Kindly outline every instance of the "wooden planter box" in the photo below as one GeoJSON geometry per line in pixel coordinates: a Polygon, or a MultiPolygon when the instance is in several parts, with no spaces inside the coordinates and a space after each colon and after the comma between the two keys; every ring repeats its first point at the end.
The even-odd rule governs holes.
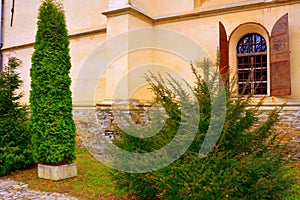
{"type": "Polygon", "coordinates": [[[38,174],[39,178],[54,180],[60,180],[69,178],[77,176],[77,171],[76,164],[74,163],[70,164],[68,164],[59,166],[55,166],[40,164],[38,164],[38,174]]]}

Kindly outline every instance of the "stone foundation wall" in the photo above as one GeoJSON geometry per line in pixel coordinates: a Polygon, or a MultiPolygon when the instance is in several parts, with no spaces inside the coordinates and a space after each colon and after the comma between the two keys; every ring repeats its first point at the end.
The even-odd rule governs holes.
{"type": "Polygon", "coordinates": [[[290,128],[292,128],[298,131],[300,131],[300,109],[298,110],[284,110],[279,113],[280,117],[280,124],[284,124],[290,128]]]}
{"type": "MultiPolygon", "coordinates": [[[[300,105],[298,106],[287,106],[280,110],[279,113],[279,121],[276,125],[280,127],[286,127],[294,129],[296,131],[300,131],[300,105]]],[[[272,110],[276,107],[272,106],[270,106],[266,107],[262,106],[260,110],[260,115],[259,117],[261,121],[263,121],[267,119],[270,112],[272,110]]]]}
{"type": "Polygon", "coordinates": [[[77,141],[77,145],[81,146],[86,145],[91,146],[93,142],[92,141],[94,135],[101,134],[110,140],[115,138],[116,134],[115,126],[121,125],[125,126],[130,122],[136,125],[141,125],[145,124],[149,122],[149,110],[151,106],[150,104],[142,103],[138,101],[131,101],[129,102],[126,101],[122,102],[118,102],[114,104],[100,104],[94,107],[75,107],[73,110],[73,117],[76,125],[77,141]]]}
{"type": "MultiPolygon", "coordinates": [[[[95,107],[74,108],[73,114],[77,129],[77,136],[78,144],[83,143],[90,147],[95,145],[92,140],[95,134],[101,134],[110,140],[115,138],[116,134],[115,126],[122,124],[123,126],[129,123],[128,120],[135,124],[140,125],[147,124],[149,121],[149,111],[152,105],[148,104],[145,104],[135,101],[128,102],[124,101],[113,105],[111,104],[100,104],[95,107]]],[[[300,107],[296,106],[292,107],[288,106],[283,109],[279,112],[280,120],[276,125],[276,128],[284,134],[285,140],[288,140],[292,155],[290,156],[300,159],[300,107]]],[[[274,107],[269,106],[267,107],[262,107],[260,118],[263,121],[267,119],[270,112],[274,107]]],[[[97,148],[101,148],[101,142],[97,141],[97,148]]]]}
{"type": "MultiPolygon", "coordinates": [[[[290,158],[300,161],[300,107],[291,107],[287,106],[287,107],[280,111],[279,114],[279,122],[275,124],[275,128],[281,133],[280,136],[283,142],[287,142],[287,146],[290,158]]],[[[261,116],[259,116],[263,119],[267,119],[269,111],[267,110],[263,110],[261,116]]]]}
{"type": "Polygon", "coordinates": [[[104,134],[107,138],[112,139],[115,137],[116,133],[115,126],[128,126],[130,122],[131,123],[135,125],[143,125],[148,123],[149,121],[149,110],[151,106],[150,104],[144,104],[137,101],[133,101],[135,102],[122,102],[118,104],[110,105],[112,104],[101,104],[97,105],[97,119],[100,126],[100,132],[104,134]]]}
{"type": "Polygon", "coordinates": [[[74,121],[76,125],[76,132],[77,138],[76,136],[77,145],[79,146],[83,146],[83,144],[89,144],[92,138],[96,131],[98,131],[98,121],[96,115],[97,117],[97,111],[96,107],[74,107],[73,110],[73,115],[74,121]]]}

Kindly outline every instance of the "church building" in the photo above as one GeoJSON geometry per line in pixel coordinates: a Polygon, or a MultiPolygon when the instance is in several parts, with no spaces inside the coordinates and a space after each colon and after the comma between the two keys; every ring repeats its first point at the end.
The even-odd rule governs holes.
{"type": "MultiPolygon", "coordinates": [[[[135,100],[136,104],[148,105],[153,99],[143,75],[146,71],[174,72],[178,77],[192,82],[192,74],[190,64],[198,62],[205,57],[215,63],[218,51],[220,56],[219,70],[222,75],[229,74],[230,78],[236,77],[234,85],[239,93],[245,88],[246,94],[255,91],[254,98],[260,99],[264,97],[264,104],[262,109],[269,110],[284,103],[286,104],[282,115],[283,121],[286,125],[300,130],[300,55],[300,0],[84,0],[61,0],[64,7],[69,36],[72,67],[70,73],[72,80],[71,88],[73,96],[74,116],[77,126],[77,132],[84,138],[88,138],[92,133],[100,115],[105,115],[104,110],[108,110],[113,103],[120,100],[135,100]]],[[[5,65],[10,57],[16,57],[22,61],[22,66],[19,71],[24,82],[22,90],[24,93],[23,102],[29,105],[31,58],[37,25],[38,9],[42,0],[19,1],[15,0],[2,0],[0,42],[1,40],[1,65],[5,65]]]]}

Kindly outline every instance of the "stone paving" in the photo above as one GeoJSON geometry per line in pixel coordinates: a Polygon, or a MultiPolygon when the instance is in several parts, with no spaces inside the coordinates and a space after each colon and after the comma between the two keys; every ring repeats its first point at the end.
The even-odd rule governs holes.
{"type": "Polygon", "coordinates": [[[46,192],[31,190],[28,188],[28,184],[26,184],[12,180],[6,179],[1,179],[0,177],[0,199],[3,200],[77,200],[77,198],[69,196],[70,195],[56,193],[46,192]]]}

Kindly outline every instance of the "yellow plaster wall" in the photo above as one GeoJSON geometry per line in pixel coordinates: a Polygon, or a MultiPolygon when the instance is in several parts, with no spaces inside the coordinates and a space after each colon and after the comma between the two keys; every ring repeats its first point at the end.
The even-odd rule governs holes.
{"type": "MultiPolygon", "coordinates": [[[[188,12],[193,10],[194,8],[194,1],[192,0],[154,0],[154,10],[153,15],[156,16],[163,16],[172,14],[188,12]]],[[[142,1],[144,0],[139,0],[142,1]]]]}
{"type": "Polygon", "coordinates": [[[206,8],[219,6],[223,6],[227,4],[233,5],[236,4],[243,2],[252,2],[250,1],[254,2],[256,0],[201,0],[201,4],[200,8],[206,8]]]}
{"type": "Polygon", "coordinates": [[[15,5],[13,21],[13,27],[10,26],[11,19],[11,15],[12,1],[5,0],[4,5],[4,29],[3,34],[4,38],[3,43],[3,48],[24,44],[33,42],[36,32],[36,27],[38,8],[40,4],[40,0],[20,1],[15,1],[15,5]]]}
{"type": "MultiPolygon", "coordinates": [[[[108,0],[109,4],[109,8],[113,8],[124,7],[122,6],[128,5],[129,1],[130,0],[108,0]]],[[[100,3],[101,3],[101,1],[97,1],[100,3]]]]}
{"type": "Polygon", "coordinates": [[[113,17],[111,17],[107,22],[107,39],[108,39],[115,36],[128,31],[129,22],[129,18],[128,14],[119,16],[113,17]]]}
{"type": "Polygon", "coordinates": [[[291,73],[292,77],[291,81],[292,87],[292,95],[289,99],[293,100],[295,99],[299,101],[300,97],[300,78],[299,80],[300,74],[300,64],[299,66],[300,60],[300,55],[299,57],[300,49],[300,21],[299,23],[300,15],[299,11],[300,9],[300,5],[293,5],[295,6],[289,8],[288,10],[289,14],[289,23],[293,25],[289,27],[290,35],[290,49],[291,73]]]}
{"type": "MultiPolygon", "coordinates": [[[[186,13],[193,10],[194,0],[165,0],[161,1],[153,0],[149,1],[143,0],[106,0],[102,1],[92,0],[85,1],[83,6],[79,0],[63,0],[66,13],[67,25],[71,34],[80,33],[100,28],[106,26],[108,31],[102,33],[98,33],[93,35],[84,35],[77,38],[72,38],[70,43],[72,63],[71,76],[73,80],[72,87],[73,93],[76,84],[81,73],[93,73],[93,71],[83,71],[84,62],[93,51],[101,44],[105,41],[127,31],[142,28],[148,28],[153,26],[150,22],[136,16],[128,14],[106,18],[100,13],[109,8],[127,5],[129,3],[148,13],[156,17],[161,17],[167,15],[174,15],[177,13],[186,13]]],[[[300,102],[300,72],[299,68],[300,58],[298,55],[300,51],[300,25],[299,21],[300,15],[300,4],[290,4],[292,5],[279,6],[268,8],[245,10],[238,12],[217,13],[218,15],[201,16],[185,19],[178,17],[178,21],[173,21],[157,24],[156,27],[169,30],[174,31],[192,40],[207,52],[208,57],[214,62],[216,57],[216,51],[219,44],[219,20],[223,23],[226,29],[228,37],[240,24],[248,22],[253,22],[262,24],[270,34],[272,28],[278,19],[286,13],[289,13],[291,61],[292,87],[292,95],[287,97],[279,98],[273,98],[277,101],[281,101],[287,98],[291,101],[300,102]]],[[[30,60],[33,50],[31,46],[6,50],[8,47],[21,45],[34,42],[34,38],[36,30],[36,25],[37,9],[41,0],[33,0],[29,1],[16,1],[13,27],[10,27],[10,10],[11,6],[10,1],[5,1],[4,40],[4,61],[7,61],[7,56],[16,56],[23,61],[23,66],[20,70],[22,79],[24,80],[24,92],[25,90],[24,102],[28,102],[29,97],[30,83],[29,70],[31,65],[30,60]]],[[[170,66],[187,80],[191,80],[190,67],[187,61],[168,52],[148,50],[141,50],[124,55],[118,58],[107,67],[103,76],[94,78],[96,82],[95,89],[91,91],[93,96],[90,103],[91,105],[101,100],[112,98],[113,89],[118,85],[120,80],[133,70],[138,68],[146,63],[157,63],[163,66],[170,66]]],[[[135,98],[142,98],[147,99],[151,98],[151,93],[145,93],[147,86],[143,85],[138,88],[134,88],[135,79],[134,74],[128,79],[124,78],[124,91],[129,91],[132,87],[135,91],[129,94],[135,98]]],[[[205,8],[217,6],[221,7],[225,7],[229,5],[235,5],[239,2],[252,2],[247,0],[204,0],[200,8],[205,8]]],[[[244,30],[232,36],[231,45],[230,64],[232,70],[236,64],[234,41],[245,32],[259,31],[248,26],[249,30],[244,30]]],[[[107,59],[110,60],[110,51],[119,47],[116,45],[107,51],[107,59]]],[[[85,87],[84,84],[76,94],[84,93],[85,87]]],[[[73,100],[79,104],[85,99],[77,98],[73,100]]],[[[177,44],[181,47],[185,44],[177,44]]],[[[90,80],[86,80],[87,85],[90,80]]]]}
{"type": "Polygon", "coordinates": [[[5,66],[8,62],[9,57],[16,57],[22,61],[22,63],[20,67],[19,67],[17,71],[19,72],[20,76],[20,78],[23,82],[22,88],[18,91],[23,93],[22,102],[24,104],[25,104],[29,105],[29,101],[30,81],[30,72],[31,60],[31,56],[33,52],[33,48],[25,48],[15,51],[3,52],[3,61],[5,64],[5,66]]]}
{"type": "MultiPolygon", "coordinates": [[[[191,11],[194,9],[194,0],[128,0],[128,4],[129,4],[137,8],[141,11],[148,15],[155,17],[163,16],[173,14],[183,13],[191,11]]],[[[119,2],[119,5],[126,5],[125,3],[121,3],[119,2]]],[[[119,0],[113,0],[113,2],[115,2],[119,0]]]]}
{"type": "MultiPolygon", "coordinates": [[[[72,79],[71,89],[74,93],[74,88],[77,81],[78,74],[79,74],[82,68],[81,67],[88,57],[98,45],[102,43],[106,38],[105,34],[93,34],[86,37],[82,37],[74,38],[70,40],[70,48],[71,62],[72,66],[70,72],[70,76],[72,79]]],[[[6,65],[9,57],[16,57],[22,61],[22,65],[19,69],[20,77],[23,82],[23,85],[21,91],[25,94],[22,99],[22,103],[29,104],[30,81],[31,81],[30,76],[31,58],[33,51],[33,47],[24,48],[20,49],[5,51],[3,53],[3,61],[6,65]]],[[[78,101],[75,97],[73,100],[74,102],[78,101]]],[[[82,90],[86,89],[83,85],[82,90]]],[[[83,91],[78,91],[76,92],[80,93],[83,91]]],[[[80,104],[80,100],[79,100],[78,104],[80,104]]]]}
{"type": "Polygon", "coordinates": [[[146,79],[147,74],[149,77],[151,71],[152,73],[157,75],[160,74],[164,77],[167,77],[167,73],[172,74],[179,80],[185,80],[192,83],[193,77],[192,73],[191,75],[190,65],[188,61],[178,55],[176,55],[172,52],[155,48],[150,49],[140,49],[129,53],[129,69],[126,75],[128,76],[128,86],[129,96],[134,99],[138,99],[142,101],[153,101],[154,97],[153,93],[149,89],[150,87],[146,79]]]}
{"type": "MultiPolygon", "coordinates": [[[[130,53],[129,50],[125,51],[123,55],[118,58],[112,58],[110,52],[118,48],[117,43],[116,46],[112,46],[108,51],[107,61],[110,61],[110,65],[106,67],[104,73],[99,77],[99,81],[96,89],[94,98],[96,103],[101,102],[106,99],[121,98],[125,98],[131,95],[130,92],[134,86],[135,78],[131,76],[127,73],[142,60],[147,62],[148,58],[152,59],[151,56],[152,52],[149,51],[144,55],[139,54],[138,56],[134,53],[130,53]],[[117,90],[119,89],[115,88],[120,86],[122,86],[122,90],[117,90]],[[148,52],[150,56],[149,58],[148,52]]],[[[107,40],[114,41],[117,37],[118,39],[120,34],[125,34],[129,31],[142,28],[148,28],[152,27],[152,25],[135,16],[130,15],[126,14],[126,15],[117,16],[109,18],[108,21],[107,35],[106,36],[107,40]]],[[[120,41],[122,46],[128,49],[130,45],[130,42],[134,42],[132,36],[130,40],[125,38],[120,41]]],[[[130,32],[129,35],[130,38],[130,32]]]]}
{"type": "MultiPolygon", "coordinates": [[[[217,48],[218,44],[218,36],[219,32],[218,27],[219,17],[210,17],[206,18],[202,18],[185,21],[182,21],[173,23],[169,23],[156,26],[156,27],[170,30],[175,31],[179,33],[192,40],[200,46],[198,47],[204,49],[207,53],[210,59],[214,61],[216,57],[217,48]]],[[[180,44],[178,45],[182,45],[184,44],[180,44]]]]}
{"type": "MultiPolygon", "coordinates": [[[[23,67],[20,69],[21,73],[21,77],[24,82],[24,86],[23,89],[25,94],[22,101],[28,104],[29,100],[30,80],[29,72],[31,65],[31,57],[33,50],[33,45],[37,28],[37,21],[38,9],[41,2],[40,0],[21,1],[15,1],[15,8],[13,26],[10,28],[10,23],[11,15],[10,11],[11,7],[11,1],[5,0],[4,7],[4,31],[3,29],[4,42],[2,50],[5,57],[10,56],[15,56],[23,61],[23,67]],[[25,44],[29,44],[26,46],[22,46],[25,44]]],[[[105,28],[107,19],[101,12],[109,8],[109,0],[87,0],[84,2],[77,0],[64,0],[63,3],[68,31],[70,35],[79,34],[93,30],[105,28]]],[[[74,94],[74,89],[79,72],[84,62],[90,53],[101,43],[106,39],[105,31],[102,33],[86,34],[70,39],[70,50],[72,66],[70,74],[72,80],[72,84],[71,88],[74,94]]],[[[75,98],[74,101],[78,101],[80,105],[80,100],[75,98]]],[[[5,58],[3,63],[7,63],[7,58],[5,58]]],[[[84,91],[84,86],[79,89],[84,91]]]]}
{"type": "MultiPolygon", "coordinates": [[[[226,28],[228,36],[241,24],[248,22],[255,22],[263,25],[269,33],[270,33],[273,26],[278,19],[287,12],[290,13],[289,19],[290,23],[291,53],[292,87],[292,96],[287,97],[290,99],[299,99],[299,92],[300,92],[296,76],[294,74],[298,75],[299,71],[296,64],[299,60],[294,52],[299,52],[299,45],[297,45],[297,41],[299,41],[299,36],[298,32],[299,23],[296,21],[298,17],[297,9],[299,9],[299,5],[294,5],[290,6],[286,6],[253,10],[240,13],[221,14],[218,16],[214,16],[202,18],[192,19],[185,21],[173,22],[157,25],[156,27],[175,31],[193,40],[202,48],[206,51],[211,61],[214,62],[216,57],[216,51],[219,43],[218,38],[219,31],[218,22],[222,21],[226,28]]],[[[136,52],[128,55],[123,61],[119,61],[112,65],[109,73],[110,75],[99,81],[98,88],[101,88],[100,84],[105,86],[107,90],[101,89],[98,91],[103,91],[111,91],[122,76],[126,75],[130,71],[140,66],[145,62],[146,63],[150,62],[170,67],[181,74],[185,76],[187,80],[193,79],[190,73],[190,66],[185,62],[165,52],[153,51],[145,51],[143,52],[136,52]],[[121,66],[125,67],[117,73],[112,69],[120,69],[121,66]]],[[[111,35],[122,32],[127,29],[132,30],[138,28],[142,28],[151,27],[151,25],[135,17],[128,15],[130,16],[126,16],[127,23],[125,23],[124,16],[118,17],[114,20],[118,21],[118,26],[109,25],[114,29],[114,34],[107,34],[111,35]]],[[[146,99],[150,99],[152,94],[147,92],[147,85],[139,87],[131,95],[135,98],[146,99]]],[[[267,39],[267,33],[263,30],[254,30],[251,26],[244,30],[235,36],[236,40],[244,34],[255,31],[262,34],[267,39]]],[[[232,38],[230,60],[231,70],[235,70],[236,61],[234,52],[236,43],[234,43],[232,38]]],[[[127,88],[126,90],[131,91],[130,87],[134,87],[134,77],[129,77],[127,88]]],[[[111,95],[102,95],[102,97],[96,97],[96,99],[110,98],[113,96],[111,95]]],[[[274,99],[279,102],[287,98],[283,97],[274,99]]]]}
{"type": "Polygon", "coordinates": [[[129,15],[128,18],[129,22],[128,27],[128,31],[134,30],[137,29],[145,28],[149,28],[153,27],[151,22],[147,21],[144,20],[138,17],[131,15],[129,15]]]}
{"type": "Polygon", "coordinates": [[[299,14],[300,7],[299,3],[298,4],[290,5],[259,9],[232,13],[222,14],[215,16],[193,19],[185,21],[173,22],[160,24],[155,27],[170,29],[179,32],[192,39],[207,51],[210,58],[214,61],[217,47],[219,44],[219,31],[218,22],[221,21],[224,25],[226,29],[228,37],[231,35],[234,30],[241,24],[249,22],[259,23],[265,27],[267,31],[255,29],[256,28],[250,26],[233,35],[230,45],[230,65],[233,72],[236,70],[236,59],[235,48],[238,39],[247,33],[256,32],[261,33],[267,40],[267,32],[270,34],[273,27],[277,20],[286,13],[289,13],[289,19],[290,49],[291,73],[292,95],[287,97],[271,98],[274,100],[280,102],[288,100],[292,102],[300,102],[300,80],[296,77],[300,77],[300,72],[298,63],[300,63],[300,57],[297,55],[300,51],[300,25],[299,21],[300,13],[299,14]]]}
{"type": "MultiPolygon", "coordinates": [[[[120,80],[123,76],[128,70],[128,55],[121,56],[118,58],[111,57],[115,51],[115,48],[118,48],[118,42],[114,42],[113,41],[114,45],[108,46],[107,53],[107,58],[106,58],[109,62],[109,66],[105,66],[104,73],[100,75],[98,83],[95,93],[94,100],[96,103],[104,100],[105,99],[112,99],[114,95],[114,89],[117,85],[120,80]]],[[[114,40],[115,37],[118,37],[118,35],[126,33],[128,30],[130,22],[130,16],[127,14],[124,15],[112,17],[107,20],[107,27],[106,40],[114,40]]],[[[122,85],[124,87],[123,91],[118,93],[116,98],[121,98],[127,96],[128,86],[128,82],[122,85]]],[[[127,51],[128,47],[128,43],[125,36],[120,42],[123,48],[127,51]]]]}
{"type": "MultiPolygon", "coordinates": [[[[41,0],[19,1],[15,1],[15,5],[13,23],[13,27],[10,26],[11,16],[11,1],[5,0],[4,7],[4,41],[3,48],[11,47],[34,42],[36,32],[37,28],[37,21],[38,9],[40,5],[41,0]]],[[[78,33],[90,30],[93,30],[100,27],[105,27],[106,23],[106,17],[100,13],[108,8],[108,0],[88,0],[84,1],[84,5],[81,0],[64,0],[62,2],[64,7],[66,18],[67,27],[70,34],[78,33]]]]}
{"type": "Polygon", "coordinates": [[[107,21],[105,16],[101,14],[101,11],[108,9],[108,0],[84,0],[86,1],[78,0],[64,0],[64,6],[67,24],[67,26],[69,30],[69,34],[71,34],[98,28],[101,27],[105,27],[106,25],[106,21],[107,21]]]}
{"type": "MultiPolygon", "coordinates": [[[[272,29],[277,20],[282,16],[287,13],[289,13],[289,26],[290,48],[290,57],[291,73],[292,95],[287,97],[281,97],[284,98],[288,98],[292,101],[292,99],[300,99],[300,83],[298,77],[300,76],[300,72],[298,64],[296,64],[300,62],[300,59],[296,52],[300,52],[300,47],[299,43],[300,37],[299,32],[300,28],[300,24],[297,20],[300,16],[299,10],[300,8],[300,4],[295,5],[269,8],[258,10],[247,11],[242,13],[238,13],[223,15],[221,20],[225,27],[227,31],[228,36],[232,34],[233,30],[241,24],[248,22],[254,22],[262,24],[266,29],[269,34],[271,34],[272,29]]],[[[238,35],[233,35],[230,45],[230,66],[236,66],[236,54],[234,53],[238,38],[236,37],[251,32],[255,32],[262,33],[262,30],[260,31],[254,28],[252,29],[250,28],[249,30],[245,30],[235,33],[238,35]]],[[[281,98],[277,98],[279,102],[281,98]]],[[[267,39],[264,33],[263,36],[267,39]]],[[[234,67],[231,68],[234,69],[234,67]]]]}
{"type": "Polygon", "coordinates": [[[83,37],[73,38],[70,42],[70,50],[71,60],[72,66],[70,72],[70,76],[72,79],[72,83],[71,88],[73,92],[74,90],[75,84],[77,80],[77,78],[81,72],[82,68],[83,65],[86,60],[95,49],[106,40],[106,36],[103,32],[103,34],[93,34],[86,36],[88,37],[83,37]]]}
{"type": "Polygon", "coordinates": [[[131,5],[137,8],[147,14],[151,16],[154,16],[155,11],[154,6],[154,2],[157,0],[131,0],[129,1],[131,5]]]}

